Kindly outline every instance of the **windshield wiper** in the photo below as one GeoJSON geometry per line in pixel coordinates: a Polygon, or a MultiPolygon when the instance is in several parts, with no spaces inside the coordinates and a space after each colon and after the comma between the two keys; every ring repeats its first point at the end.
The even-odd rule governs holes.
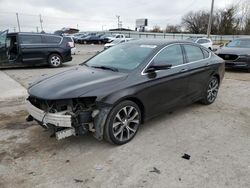
{"type": "Polygon", "coordinates": [[[97,68],[107,70],[112,70],[110,71],[118,72],[118,69],[112,67],[102,66],[92,66],[90,67],[97,68]]]}

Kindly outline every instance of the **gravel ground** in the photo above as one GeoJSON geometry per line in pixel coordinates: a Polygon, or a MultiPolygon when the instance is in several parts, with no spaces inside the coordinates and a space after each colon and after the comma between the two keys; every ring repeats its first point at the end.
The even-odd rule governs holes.
{"type": "MultiPolygon", "coordinates": [[[[115,146],[95,140],[90,134],[79,137],[73,137],[59,141],[54,138],[50,138],[49,133],[45,131],[35,123],[25,123],[26,112],[23,106],[0,108],[0,187],[87,187],[125,187],[156,187],[209,187],[213,188],[232,187],[242,187],[246,188],[250,187],[250,86],[250,73],[227,71],[216,102],[209,106],[196,104],[177,110],[170,114],[164,114],[144,124],[132,142],[122,146],[115,146]],[[191,155],[189,160],[181,158],[185,154],[191,155]]],[[[46,74],[51,74],[71,67],[93,55],[95,51],[101,50],[102,46],[89,46],[79,46],[80,51],[78,55],[74,56],[74,61],[59,69],[39,68],[5,70],[5,72],[25,86],[34,79],[46,74]]]]}

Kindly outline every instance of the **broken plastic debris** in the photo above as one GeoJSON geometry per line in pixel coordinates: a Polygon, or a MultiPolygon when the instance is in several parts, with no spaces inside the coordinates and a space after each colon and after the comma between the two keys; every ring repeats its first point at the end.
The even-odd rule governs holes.
{"type": "Polygon", "coordinates": [[[161,171],[155,167],[152,168],[154,169],[148,172],[153,172],[159,174],[161,173],[161,171]]]}
{"type": "Polygon", "coordinates": [[[187,154],[184,154],[182,157],[183,159],[190,160],[190,158],[191,156],[187,154]]]}
{"type": "Polygon", "coordinates": [[[97,170],[102,170],[104,168],[103,165],[96,165],[95,168],[97,170]]]}

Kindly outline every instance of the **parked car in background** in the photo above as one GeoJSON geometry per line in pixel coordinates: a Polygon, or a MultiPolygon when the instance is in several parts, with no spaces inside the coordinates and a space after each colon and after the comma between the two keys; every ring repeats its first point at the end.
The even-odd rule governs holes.
{"type": "Polygon", "coordinates": [[[118,39],[114,39],[111,43],[107,43],[104,45],[104,49],[107,49],[118,44],[130,41],[131,40],[133,39],[131,38],[116,38],[118,39]]]}
{"type": "Polygon", "coordinates": [[[230,42],[224,46],[220,48],[216,51],[216,54],[226,61],[226,67],[229,68],[236,68],[245,69],[249,71],[250,73],[250,38],[239,38],[241,39],[236,39],[230,42]]]}
{"type": "Polygon", "coordinates": [[[75,43],[79,43],[81,39],[86,37],[88,34],[81,34],[73,37],[75,43]]]}
{"type": "Polygon", "coordinates": [[[88,132],[92,132],[96,138],[100,140],[104,138],[111,143],[120,145],[128,142],[133,139],[142,123],[149,119],[158,115],[189,104],[199,101],[207,105],[212,104],[215,100],[224,75],[225,66],[223,60],[208,49],[194,43],[183,41],[145,40],[134,40],[113,47],[102,52],[88,60],[80,66],[33,83],[28,89],[29,96],[27,100],[27,109],[30,115],[27,119],[28,121],[36,120],[41,126],[54,132],[57,138],[60,139],[74,135],[82,135],[88,132]]]}
{"type": "Polygon", "coordinates": [[[123,34],[113,34],[112,37],[110,37],[108,42],[111,42],[116,39],[126,38],[127,37],[123,34]]]}
{"type": "Polygon", "coordinates": [[[78,39],[78,42],[81,44],[100,44],[104,43],[104,39],[101,38],[102,35],[98,34],[93,34],[91,35],[87,35],[87,36],[80,39],[78,39]]]}
{"type": "Polygon", "coordinates": [[[8,33],[8,31],[3,31],[5,32],[0,33],[0,68],[15,67],[27,66],[48,65],[51,67],[58,67],[62,65],[62,63],[67,62],[72,60],[71,53],[71,48],[67,40],[61,36],[49,34],[24,33],[21,32],[17,33],[8,33]]]}
{"type": "Polygon", "coordinates": [[[113,35],[109,34],[103,34],[100,38],[102,39],[104,44],[109,42],[113,37],[113,35]]]}
{"type": "Polygon", "coordinates": [[[67,36],[63,37],[65,38],[68,43],[68,44],[71,49],[71,54],[74,54],[75,56],[76,52],[76,48],[74,40],[72,36],[67,36]]]}
{"type": "Polygon", "coordinates": [[[211,39],[204,37],[189,37],[187,40],[194,42],[203,46],[210,50],[213,50],[213,43],[211,39]]]}

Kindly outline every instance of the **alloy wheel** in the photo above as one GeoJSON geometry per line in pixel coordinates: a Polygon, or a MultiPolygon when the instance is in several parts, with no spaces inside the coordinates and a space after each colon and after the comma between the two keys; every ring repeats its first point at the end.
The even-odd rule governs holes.
{"type": "Polygon", "coordinates": [[[56,67],[60,65],[61,64],[61,60],[60,57],[56,56],[52,56],[50,62],[52,66],[56,67]]]}
{"type": "Polygon", "coordinates": [[[213,78],[209,83],[207,93],[207,99],[210,103],[214,102],[214,101],[216,98],[218,93],[219,85],[217,78],[213,78]]]}
{"type": "Polygon", "coordinates": [[[113,121],[112,130],[114,137],[121,142],[127,141],[128,140],[133,137],[136,132],[137,132],[140,122],[140,118],[139,113],[135,107],[131,106],[126,106],[119,110],[118,112],[115,116],[113,121]]]}

